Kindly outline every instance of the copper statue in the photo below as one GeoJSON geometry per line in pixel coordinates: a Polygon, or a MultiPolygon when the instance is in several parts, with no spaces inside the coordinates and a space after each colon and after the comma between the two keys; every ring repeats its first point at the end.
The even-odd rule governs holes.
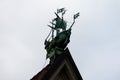
{"type": "Polygon", "coordinates": [[[75,14],[73,17],[73,21],[70,27],[67,26],[67,22],[65,21],[63,17],[66,11],[65,8],[60,8],[62,9],[57,9],[57,12],[55,12],[56,18],[53,19],[51,23],[50,21],[51,25],[47,25],[51,28],[51,30],[49,34],[45,40],[44,44],[45,46],[45,48],[47,52],[46,58],[51,58],[49,59],[54,60],[54,58],[58,55],[62,54],[64,50],[65,50],[67,46],[70,41],[71,29],[75,22],[75,19],[78,18],[79,14],[80,13],[75,14]],[[68,29],[65,28],[69,27],[68,28],[68,29]],[[60,16],[61,14],[61,18],[60,16]]]}

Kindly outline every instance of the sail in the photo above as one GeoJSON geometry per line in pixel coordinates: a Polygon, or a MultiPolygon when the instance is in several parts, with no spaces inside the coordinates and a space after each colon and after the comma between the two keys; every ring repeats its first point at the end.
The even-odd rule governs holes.
{"type": "Polygon", "coordinates": [[[67,24],[66,21],[65,21],[61,19],[57,19],[56,22],[55,28],[58,29],[56,28],[66,29],[67,24]]]}

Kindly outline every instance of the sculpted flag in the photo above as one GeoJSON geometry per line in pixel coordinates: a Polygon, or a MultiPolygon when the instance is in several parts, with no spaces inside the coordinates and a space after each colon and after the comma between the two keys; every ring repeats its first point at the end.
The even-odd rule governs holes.
{"type": "Polygon", "coordinates": [[[78,18],[79,14],[80,16],[79,11],[78,13],[74,15],[74,19],[78,18]]]}
{"type": "Polygon", "coordinates": [[[60,8],[62,9],[57,9],[57,13],[61,13],[65,11],[65,8],[60,8]]]}

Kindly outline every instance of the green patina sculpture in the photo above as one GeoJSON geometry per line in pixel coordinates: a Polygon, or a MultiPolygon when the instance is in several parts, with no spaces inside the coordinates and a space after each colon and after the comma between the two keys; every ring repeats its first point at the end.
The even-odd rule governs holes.
{"type": "Polygon", "coordinates": [[[73,17],[73,22],[71,26],[66,30],[67,26],[67,22],[65,21],[63,17],[66,11],[65,8],[60,8],[62,9],[57,9],[57,12],[55,12],[56,18],[53,19],[51,23],[50,21],[51,25],[47,25],[51,28],[51,30],[49,34],[45,40],[44,44],[45,46],[46,52],[47,50],[47,54],[46,58],[50,58],[52,60],[53,59],[58,55],[62,54],[62,53],[65,49],[70,41],[71,29],[74,23],[75,23],[75,19],[79,16],[79,13],[75,14],[73,17]],[[59,16],[61,13],[61,17],[59,16]]]}

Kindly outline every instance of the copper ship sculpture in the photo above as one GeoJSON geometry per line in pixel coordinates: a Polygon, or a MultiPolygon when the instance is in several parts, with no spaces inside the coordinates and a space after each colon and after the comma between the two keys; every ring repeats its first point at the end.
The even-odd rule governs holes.
{"type": "Polygon", "coordinates": [[[46,38],[44,43],[46,51],[47,51],[46,59],[50,58],[48,59],[50,59],[50,63],[53,63],[55,59],[58,55],[62,54],[65,49],[66,49],[68,44],[70,41],[70,39],[72,27],[74,24],[76,19],[78,18],[79,14],[79,13],[74,14],[73,18],[73,22],[72,22],[71,26],[67,26],[67,22],[64,20],[63,16],[65,15],[66,11],[66,9],[64,8],[60,8],[62,9],[57,9],[57,12],[55,12],[56,18],[55,18],[49,23],[51,24],[47,26],[51,28],[51,30],[49,34],[48,34],[47,38],[46,38]]]}

